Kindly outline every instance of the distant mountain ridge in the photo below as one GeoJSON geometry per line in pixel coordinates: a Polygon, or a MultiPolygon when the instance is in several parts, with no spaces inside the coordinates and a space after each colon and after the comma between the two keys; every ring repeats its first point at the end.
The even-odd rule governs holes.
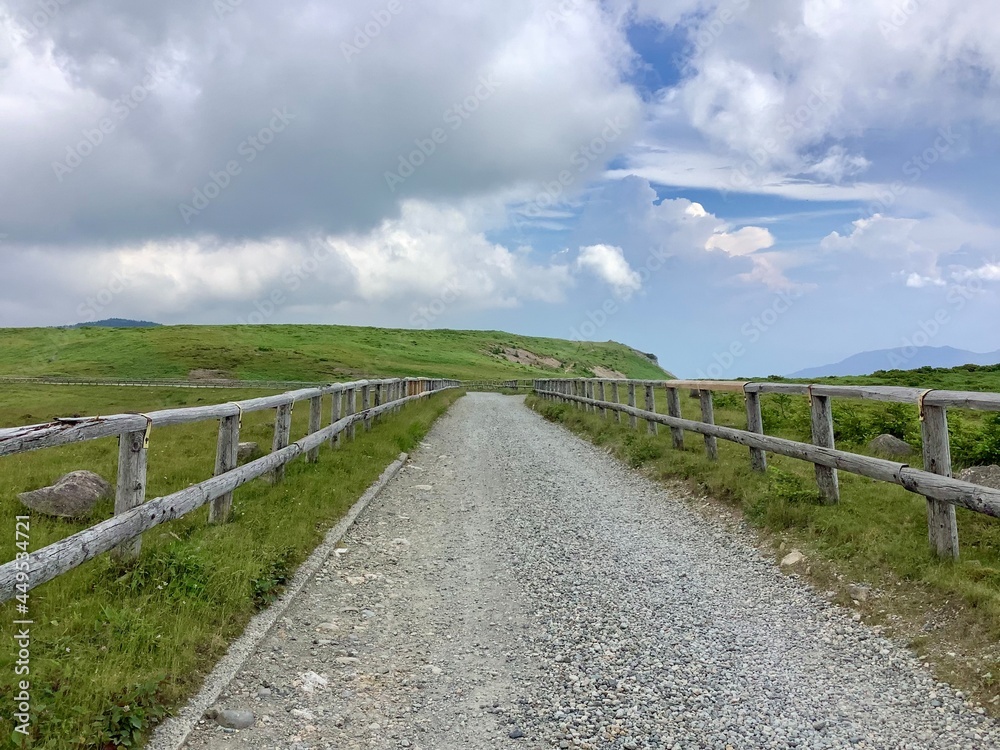
{"type": "Polygon", "coordinates": [[[163,324],[148,321],[114,318],[96,321],[76,324],[65,327],[73,329],[87,327],[135,328],[146,328],[159,327],[163,324]]]}
{"type": "Polygon", "coordinates": [[[946,368],[958,367],[966,364],[987,365],[1000,363],[1000,350],[984,353],[978,353],[946,346],[941,347],[912,347],[869,351],[853,355],[837,363],[800,370],[789,375],[789,377],[805,379],[832,376],[856,376],[867,375],[880,370],[910,370],[923,367],[946,368]]]}

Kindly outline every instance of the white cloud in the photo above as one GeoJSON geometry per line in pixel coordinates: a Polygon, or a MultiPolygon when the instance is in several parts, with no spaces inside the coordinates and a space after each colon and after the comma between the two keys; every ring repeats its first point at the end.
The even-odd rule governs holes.
{"type": "Polygon", "coordinates": [[[640,290],[642,286],[642,280],[640,274],[633,269],[625,258],[621,248],[601,244],[580,248],[577,264],[579,268],[587,270],[611,286],[615,294],[624,299],[630,298],[632,294],[640,290]]]}
{"type": "Polygon", "coordinates": [[[879,277],[901,279],[906,287],[917,288],[942,285],[953,279],[972,278],[989,279],[991,258],[1000,242],[1000,228],[965,219],[955,215],[943,213],[921,219],[888,217],[878,214],[852,222],[850,233],[832,232],[821,241],[820,249],[833,256],[841,256],[839,262],[853,274],[862,274],[868,278],[879,277]]]}
{"type": "Polygon", "coordinates": [[[11,286],[0,325],[26,324],[38,315],[33,289],[46,287],[50,301],[43,323],[51,325],[110,317],[143,317],[165,322],[278,322],[304,319],[341,320],[348,309],[370,318],[380,314],[403,326],[420,304],[446,296],[454,313],[511,308],[530,303],[558,304],[574,283],[572,268],[567,263],[537,261],[531,248],[511,249],[489,241],[468,218],[477,212],[407,200],[398,219],[387,219],[371,232],[239,242],[207,236],[189,240],[154,241],[108,249],[91,248],[68,255],[53,247],[20,248],[5,268],[5,279],[11,286]]]}
{"type": "Polygon", "coordinates": [[[705,245],[705,250],[720,249],[732,256],[740,256],[749,255],[761,249],[765,249],[774,245],[775,239],[768,229],[758,227],[748,226],[734,232],[718,232],[709,237],[705,245]]]}

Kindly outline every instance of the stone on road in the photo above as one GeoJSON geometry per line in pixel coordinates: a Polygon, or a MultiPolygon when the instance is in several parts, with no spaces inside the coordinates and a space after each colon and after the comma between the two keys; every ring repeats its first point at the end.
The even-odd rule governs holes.
{"type": "Polygon", "coordinates": [[[436,750],[495,748],[781,748],[986,748],[1000,746],[998,727],[925,671],[911,654],[832,605],[761,557],[748,534],[706,521],[676,497],[524,407],[519,398],[470,393],[436,424],[405,470],[372,503],[219,700],[218,710],[250,710],[257,717],[253,727],[237,732],[206,720],[192,734],[188,747],[206,749],[406,748],[436,750]]]}

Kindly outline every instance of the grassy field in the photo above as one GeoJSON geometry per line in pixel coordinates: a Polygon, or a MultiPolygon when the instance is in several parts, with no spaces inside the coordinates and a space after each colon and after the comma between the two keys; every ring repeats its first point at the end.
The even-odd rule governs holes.
{"type": "MultiPolygon", "coordinates": [[[[769,453],[767,475],[751,472],[747,448],[719,440],[719,462],[707,460],[702,436],[686,432],[684,451],[671,448],[669,430],[660,425],[658,436],[648,436],[641,421],[639,431],[628,428],[628,416],[620,424],[574,408],[530,397],[529,403],[547,418],[562,423],[653,478],[666,481],[681,480],[717,502],[710,502],[708,513],[737,513],[758,529],[767,551],[779,558],[795,547],[807,554],[808,566],[797,570],[839,603],[857,608],[867,621],[884,627],[930,660],[941,676],[973,694],[995,713],[1000,697],[1000,521],[958,508],[961,560],[954,562],[939,560],[929,552],[925,500],[895,486],[841,472],[842,501],[834,507],[820,504],[811,464],[769,453]],[[871,586],[871,599],[860,604],[852,601],[848,592],[851,584],[871,586]]],[[[866,439],[882,432],[892,432],[917,443],[920,431],[915,407],[853,404],[837,406],[838,447],[866,454],[866,439]]],[[[766,433],[802,441],[810,440],[807,399],[765,395],[762,399],[766,433]]],[[[716,422],[745,429],[746,420],[742,396],[715,394],[716,422]]],[[[983,445],[982,430],[993,433],[980,416],[955,414],[951,424],[965,420],[966,446],[983,445]]],[[[700,420],[698,400],[684,397],[681,404],[685,418],[700,420]]],[[[666,412],[665,397],[658,393],[657,411],[666,412]]],[[[919,452],[910,463],[920,466],[919,452]]]]}
{"type": "MultiPolygon", "coordinates": [[[[237,491],[231,523],[209,527],[206,507],[146,533],[139,562],[123,566],[104,555],[36,589],[30,596],[32,631],[30,673],[35,735],[26,747],[50,750],[132,747],[166,711],[190,695],[253,614],[278,595],[285,580],[399,452],[411,450],[458,394],[449,392],[409,406],[337,449],[323,448],[318,466],[294,462],[280,486],[258,479],[237,491]]],[[[137,388],[6,386],[0,390],[0,425],[43,421],[55,415],[110,413],[221,402],[263,394],[239,391],[137,388]]],[[[7,520],[8,539],[0,547],[0,562],[14,558],[14,516],[24,512],[15,494],[48,484],[67,471],[86,467],[114,479],[117,451],[114,438],[0,458],[0,512],[7,520]]],[[[217,424],[206,423],[153,430],[149,458],[148,497],[158,497],[212,476],[217,424]]],[[[30,549],[37,549],[92,524],[32,517],[30,549]]],[[[270,449],[273,412],[245,414],[241,438],[270,449]]],[[[0,648],[0,695],[13,696],[15,648],[0,648]]],[[[22,747],[13,740],[9,705],[0,714],[0,747],[22,747]]],[[[2,608],[1,639],[11,645],[15,610],[10,602],[2,608]]],[[[306,433],[308,409],[303,402],[293,411],[293,440],[306,433]]],[[[94,519],[109,517],[113,505],[109,500],[98,507],[94,519]]]]}
{"type": "Polygon", "coordinates": [[[897,370],[881,371],[865,376],[851,376],[827,377],[810,380],[795,380],[777,377],[771,379],[780,382],[834,383],[848,385],[887,385],[942,389],[1000,392],[1000,365],[970,365],[952,368],[938,368],[924,367],[911,370],[897,370]]]}
{"type": "Polygon", "coordinates": [[[0,329],[0,376],[48,376],[151,379],[158,378],[186,378],[193,369],[214,370],[245,380],[292,380],[325,382],[373,376],[418,376],[469,379],[594,376],[594,367],[604,367],[632,378],[663,378],[664,371],[629,347],[612,342],[596,343],[527,337],[490,331],[404,330],[336,326],[278,325],[270,326],[171,326],[155,328],[0,329]],[[505,349],[558,360],[557,366],[511,362],[504,356],[505,349]]]}

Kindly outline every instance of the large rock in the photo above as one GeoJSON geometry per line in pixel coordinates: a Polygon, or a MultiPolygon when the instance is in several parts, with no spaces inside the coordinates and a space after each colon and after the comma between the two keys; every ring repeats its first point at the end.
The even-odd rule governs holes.
{"type": "Polygon", "coordinates": [[[23,505],[35,512],[56,517],[75,518],[82,518],[89,515],[99,500],[112,497],[114,488],[98,474],[88,471],[74,471],[64,476],[51,486],[20,494],[19,498],[23,505]]]}
{"type": "Polygon", "coordinates": [[[877,456],[888,458],[906,458],[910,456],[914,453],[914,448],[908,443],[889,434],[881,434],[868,443],[868,449],[877,456]]]}
{"type": "Polygon", "coordinates": [[[969,467],[959,472],[956,478],[965,481],[984,486],[1000,489],[1000,466],[995,465],[969,467]]]}
{"type": "Polygon", "coordinates": [[[780,567],[791,567],[799,564],[805,560],[805,555],[795,548],[791,552],[784,556],[780,562],[780,567]]]}
{"type": "Polygon", "coordinates": [[[221,726],[226,728],[240,730],[252,727],[255,723],[255,715],[250,710],[230,709],[219,709],[211,708],[205,712],[205,717],[209,719],[214,720],[221,726]]]}
{"type": "Polygon", "coordinates": [[[258,443],[254,442],[240,442],[238,445],[237,457],[239,462],[241,463],[250,459],[257,455],[259,448],[258,443]]]}

